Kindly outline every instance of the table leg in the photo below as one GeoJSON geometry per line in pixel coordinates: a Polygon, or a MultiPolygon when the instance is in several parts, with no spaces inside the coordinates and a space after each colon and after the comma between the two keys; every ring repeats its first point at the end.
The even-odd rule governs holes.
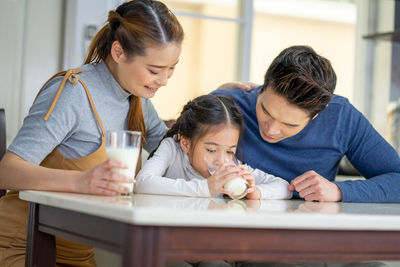
{"type": "Polygon", "coordinates": [[[28,267],[38,266],[42,267],[54,267],[55,265],[56,248],[55,247],[55,236],[42,232],[38,231],[38,222],[39,204],[33,203],[29,203],[28,229],[27,232],[26,259],[25,266],[28,267]]]}
{"type": "Polygon", "coordinates": [[[166,243],[165,232],[167,230],[160,227],[150,226],[138,226],[128,225],[126,231],[126,235],[124,244],[122,248],[123,266],[130,267],[165,267],[165,253],[166,243]]]}

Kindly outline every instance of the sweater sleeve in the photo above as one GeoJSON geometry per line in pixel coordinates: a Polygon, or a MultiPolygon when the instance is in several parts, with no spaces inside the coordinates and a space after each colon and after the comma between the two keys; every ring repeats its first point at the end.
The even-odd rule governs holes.
{"type": "Polygon", "coordinates": [[[206,179],[192,179],[188,180],[183,177],[165,177],[165,174],[169,168],[183,168],[183,165],[178,163],[174,160],[178,152],[173,140],[169,138],[164,140],[163,140],[159,147],[151,158],[147,160],[143,167],[136,177],[135,192],[139,193],[182,196],[203,197],[211,197],[206,179]]]}
{"type": "Polygon", "coordinates": [[[336,182],[341,191],[343,196],[342,201],[347,202],[400,202],[400,159],[398,154],[393,148],[372,126],[365,117],[350,104],[347,105],[350,111],[345,113],[347,115],[345,119],[346,123],[343,126],[344,131],[342,139],[347,151],[345,153],[351,162],[356,168],[367,180],[336,182]]]}
{"type": "Polygon", "coordinates": [[[289,185],[287,181],[281,178],[264,172],[258,169],[253,169],[247,165],[246,166],[251,172],[255,179],[255,184],[259,189],[261,193],[261,199],[290,199],[292,196],[292,192],[287,189],[289,185]]]}
{"type": "MultiPolygon", "coordinates": [[[[79,124],[81,123],[79,114],[83,112],[90,113],[91,109],[83,88],[80,83],[73,85],[67,82],[48,120],[44,119],[57,92],[62,77],[57,77],[50,81],[37,97],[31,107],[28,114],[25,118],[23,124],[15,138],[8,149],[10,151],[27,161],[38,165],[54,148],[63,145],[64,141],[72,137],[79,124]]],[[[66,155],[70,157],[80,157],[75,153],[74,155],[66,155]]]]}

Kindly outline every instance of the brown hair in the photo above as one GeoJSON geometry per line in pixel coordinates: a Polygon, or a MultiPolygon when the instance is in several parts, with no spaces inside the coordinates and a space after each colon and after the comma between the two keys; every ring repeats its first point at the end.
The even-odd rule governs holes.
{"type": "MultiPolygon", "coordinates": [[[[109,11],[108,23],[100,29],[93,39],[90,45],[88,55],[84,64],[95,62],[105,61],[110,54],[111,48],[114,41],[118,41],[122,47],[129,60],[132,60],[136,55],[144,56],[147,48],[152,45],[157,46],[165,45],[172,42],[181,43],[184,35],[183,29],[174,14],[162,3],[158,1],[148,0],[132,0],[121,5],[115,10],[109,11]]],[[[132,95],[130,98],[130,106],[128,114],[128,130],[142,131],[142,138],[145,137],[146,131],[141,102],[139,97],[132,95]]]]}
{"type": "MultiPolygon", "coordinates": [[[[181,136],[182,136],[190,140],[194,145],[198,139],[202,137],[210,131],[218,129],[230,124],[241,132],[243,128],[243,117],[239,109],[235,104],[233,99],[229,97],[209,94],[200,96],[186,103],[179,117],[162,139],[173,137],[177,142],[181,136]]],[[[152,157],[156,150],[155,150],[150,154],[149,158],[152,157]]]]}
{"type": "Polygon", "coordinates": [[[270,88],[277,94],[285,98],[290,103],[308,112],[311,118],[326,108],[326,107],[331,100],[336,86],[336,75],[329,60],[319,55],[309,46],[292,46],[285,49],[275,58],[266,72],[263,86],[259,93],[261,93],[270,88]]]}

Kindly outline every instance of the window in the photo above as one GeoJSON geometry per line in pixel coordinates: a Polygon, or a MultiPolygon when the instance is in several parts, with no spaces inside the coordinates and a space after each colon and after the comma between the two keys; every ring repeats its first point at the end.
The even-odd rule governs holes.
{"type": "MultiPolygon", "coordinates": [[[[156,95],[152,100],[158,112],[163,119],[176,118],[186,102],[197,96],[208,93],[215,89],[224,82],[239,80],[239,78],[247,74],[240,74],[242,69],[248,71],[248,63],[242,63],[241,58],[243,47],[242,42],[237,42],[242,33],[242,28],[245,23],[240,11],[245,9],[243,0],[216,1],[198,0],[166,0],[165,2],[178,18],[185,32],[185,38],[183,42],[182,52],[180,61],[176,68],[175,73],[169,81],[167,86],[158,91],[156,95]],[[239,67],[247,64],[247,68],[241,68],[239,67]]],[[[246,51],[251,51],[248,47],[246,51]]],[[[249,0],[248,3],[253,4],[249,0]]]]}
{"type": "Polygon", "coordinates": [[[189,100],[199,95],[208,93],[224,82],[249,80],[261,84],[266,70],[273,59],[280,51],[289,46],[297,44],[310,45],[319,53],[331,60],[338,77],[336,93],[345,96],[352,102],[354,91],[354,76],[356,8],[353,0],[342,1],[316,0],[222,0],[218,1],[204,0],[167,0],[164,1],[177,16],[185,31],[185,38],[180,62],[177,67],[175,73],[166,87],[161,89],[152,100],[161,117],[165,119],[176,118],[185,103],[189,100]]]}

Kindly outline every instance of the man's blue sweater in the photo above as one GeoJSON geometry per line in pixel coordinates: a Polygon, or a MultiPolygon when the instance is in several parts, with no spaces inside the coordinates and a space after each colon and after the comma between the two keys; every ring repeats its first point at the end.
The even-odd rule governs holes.
{"type": "MultiPolygon", "coordinates": [[[[222,89],[214,91],[213,94],[232,96],[242,112],[245,122],[245,126],[238,147],[238,157],[251,166],[285,179],[289,182],[306,171],[313,170],[330,181],[335,179],[340,160],[345,155],[356,168],[367,180],[335,182],[342,192],[343,197],[342,201],[353,202],[400,202],[400,159],[398,154],[372,126],[364,116],[343,97],[335,95],[329,105],[299,133],[276,143],[269,143],[263,140],[260,134],[256,114],[256,102],[260,86],[248,92],[237,89],[222,89]]],[[[294,195],[298,197],[297,191],[294,195]]]]}

